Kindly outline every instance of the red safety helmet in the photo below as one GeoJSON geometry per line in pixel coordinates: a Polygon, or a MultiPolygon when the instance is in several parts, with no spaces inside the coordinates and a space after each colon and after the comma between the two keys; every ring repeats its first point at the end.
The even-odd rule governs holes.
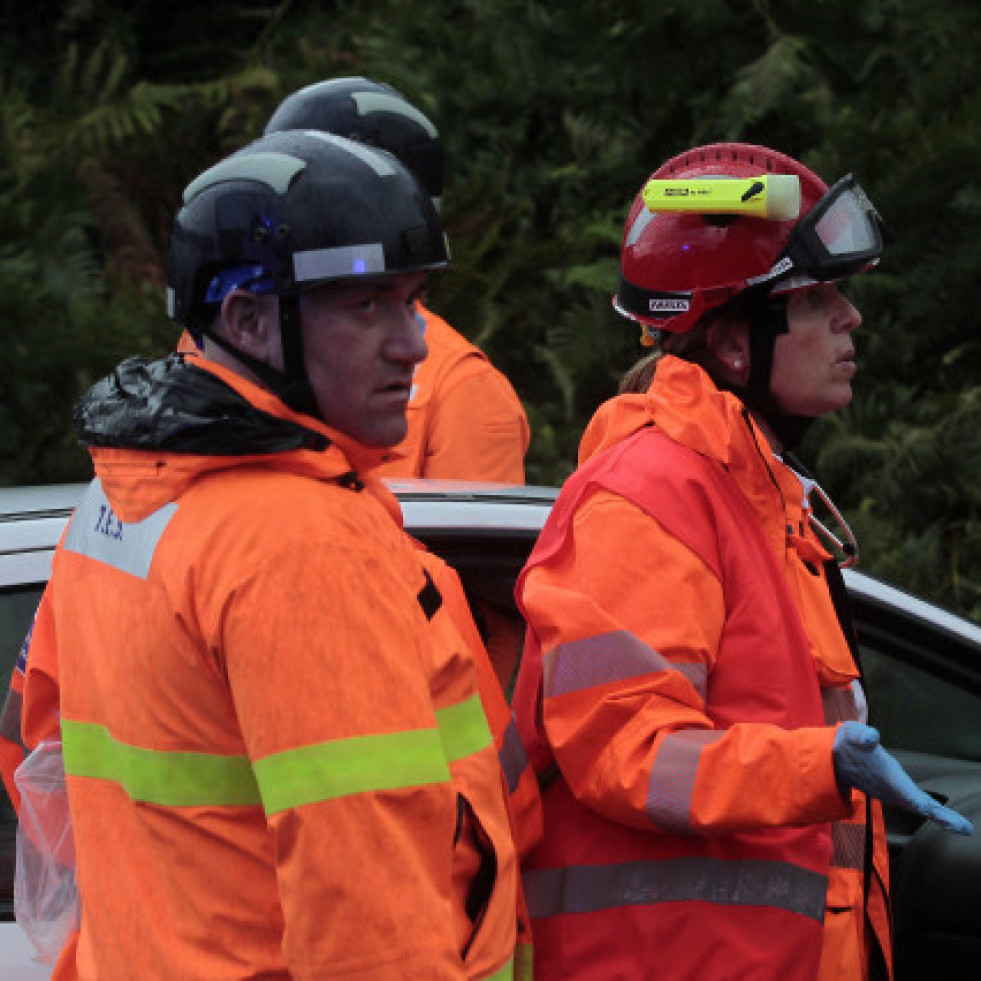
{"type": "Polygon", "coordinates": [[[875,264],[882,250],[883,223],[864,193],[849,174],[830,189],[816,174],[789,156],[762,146],[737,143],[720,143],[695,148],[671,158],[652,175],[652,179],[677,179],[715,177],[749,178],[769,174],[797,175],[800,186],[800,214],[792,220],[772,220],[759,217],[649,211],[640,192],[634,200],[625,226],[619,282],[613,305],[621,314],[646,326],[669,332],[686,332],[707,312],[753,287],[763,293],[779,293],[852,274],[875,264]]]}

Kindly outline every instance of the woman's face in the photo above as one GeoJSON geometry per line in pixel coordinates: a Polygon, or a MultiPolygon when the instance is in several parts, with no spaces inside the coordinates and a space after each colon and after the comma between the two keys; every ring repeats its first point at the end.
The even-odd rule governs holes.
{"type": "Polygon", "coordinates": [[[779,406],[785,414],[817,417],[846,406],[852,399],[851,381],[856,372],[855,351],[851,334],[861,324],[861,315],[832,282],[790,292],[787,307],[788,331],[777,336],[774,347],[770,391],[779,406]]]}

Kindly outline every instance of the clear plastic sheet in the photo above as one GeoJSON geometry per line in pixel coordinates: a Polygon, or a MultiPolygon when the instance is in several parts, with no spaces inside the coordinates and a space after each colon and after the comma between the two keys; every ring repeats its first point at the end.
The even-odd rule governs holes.
{"type": "Polygon", "coordinates": [[[32,752],[15,771],[14,779],[22,797],[16,840],[16,867],[14,887],[15,918],[30,939],[38,953],[37,961],[54,965],[71,932],[79,925],[80,905],[75,878],[75,854],[68,804],[67,787],[60,740],[45,740],[32,752]]]}

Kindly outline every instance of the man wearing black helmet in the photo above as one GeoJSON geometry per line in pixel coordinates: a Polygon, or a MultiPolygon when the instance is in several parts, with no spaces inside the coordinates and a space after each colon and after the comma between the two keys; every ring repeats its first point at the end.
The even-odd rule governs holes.
{"type": "MultiPolygon", "coordinates": [[[[417,304],[418,325],[425,334],[429,355],[416,369],[408,411],[408,436],[380,463],[377,474],[387,477],[435,477],[524,483],[524,456],[531,436],[522,405],[507,378],[492,365],[485,355],[421,302],[417,304]]],[[[265,133],[302,129],[333,133],[390,152],[414,174],[439,210],[443,191],[443,153],[437,129],[427,117],[390,85],[359,77],[333,79],[310,85],[286,97],[266,124],[265,133]]]]}
{"type": "Polygon", "coordinates": [[[295,132],[266,136],[209,169],[188,186],[172,232],[168,295],[169,313],[193,335],[202,354],[177,354],[156,363],[130,358],[94,387],[76,409],[76,428],[93,457],[96,477],[68,526],[31,634],[22,726],[28,747],[61,734],[82,904],[79,936],[62,955],[61,976],[174,978],[511,977],[515,945],[516,871],[497,758],[464,641],[434,575],[400,525],[397,503],[370,473],[379,456],[403,437],[413,367],[426,355],[413,310],[427,273],[448,264],[437,212],[407,170],[388,154],[331,135],[295,132]]]}
{"type": "MultiPolygon", "coordinates": [[[[508,380],[480,350],[420,301],[416,304],[417,322],[425,335],[429,355],[415,370],[407,415],[408,430],[405,439],[378,464],[375,475],[389,478],[420,477],[524,483],[524,460],[531,434],[521,402],[508,380]]],[[[431,120],[392,86],[362,77],[343,77],[311,84],[287,96],[268,120],[265,133],[302,129],[333,133],[390,152],[413,173],[440,211],[444,181],[443,151],[438,132],[431,120]]],[[[521,638],[510,617],[491,603],[481,602],[476,611],[501,688],[508,688],[520,651],[521,638]]]]}

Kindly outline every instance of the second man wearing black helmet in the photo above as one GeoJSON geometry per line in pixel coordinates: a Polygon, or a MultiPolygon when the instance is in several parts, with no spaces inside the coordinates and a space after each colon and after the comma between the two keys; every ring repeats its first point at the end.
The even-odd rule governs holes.
{"type": "MultiPolygon", "coordinates": [[[[417,304],[418,325],[425,335],[430,354],[416,369],[408,411],[408,435],[380,465],[376,473],[386,477],[418,477],[463,479],[524,483],[524,457],[531,436],[521,402],[509,382],[476,347],[421,302],[417,304]]],[[[443,154],[438,132],[429,118],[389,85],[358,76],[315,83],[295,92],[283,101],[266,124],[265,133],[302,129],[328,132],[389,151],[414,174],[439,210],[443,192],[443,154]]]]}

